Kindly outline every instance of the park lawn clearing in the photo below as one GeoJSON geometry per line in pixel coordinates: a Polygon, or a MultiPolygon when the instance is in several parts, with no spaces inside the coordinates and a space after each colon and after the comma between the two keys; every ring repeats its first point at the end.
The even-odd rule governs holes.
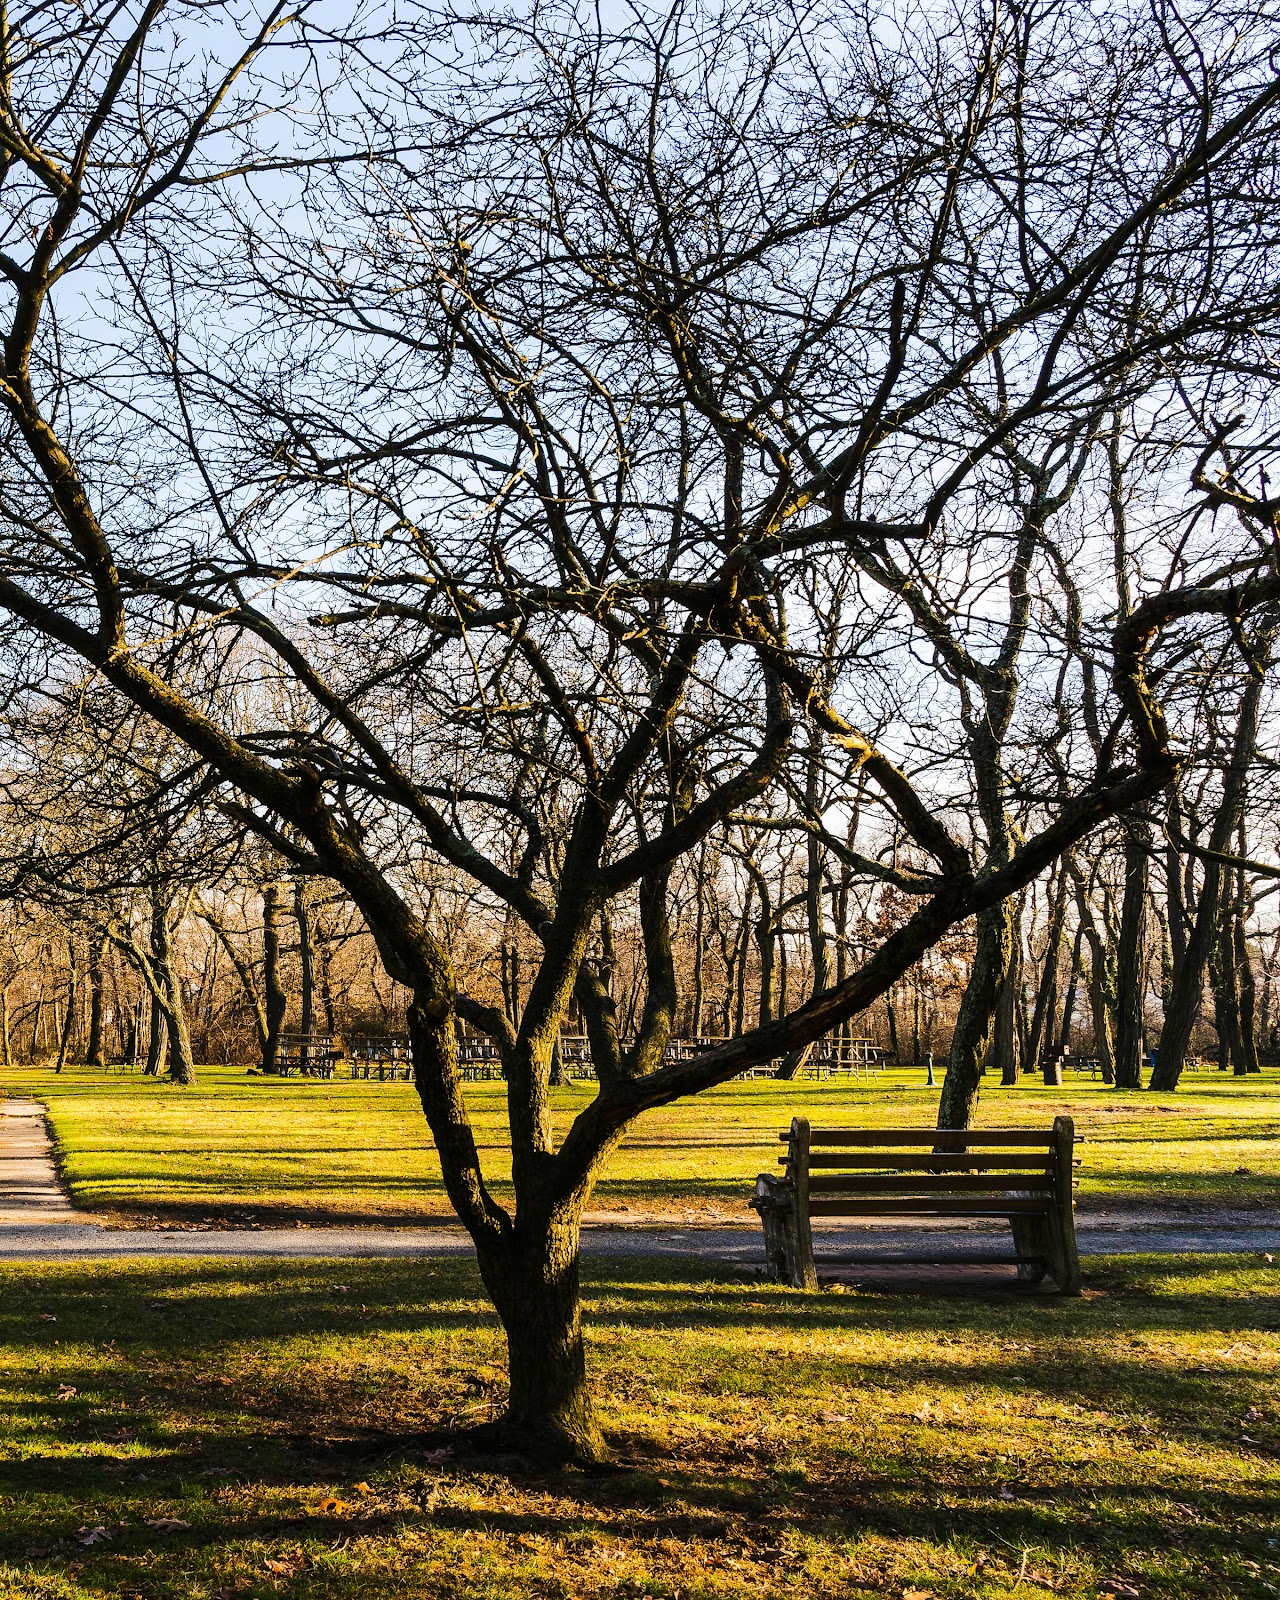
{"type": "MultiPolygon", "coordinates": [[[[0,1068],[0,1091],[36,1097],[46,1104],[63,1175],[75,1206],[126,1221],[422,1221],[451,1217],[425,1118],[410,1083],[249,1077],[241,1069],[211,1067],[190,1090],[148,1078],[82,1069],[0,1068]]],[[[1059,1111],[1074,1115],[1081,1140],[1080,1204],[1085,1208],[1280,1208],[1280,1070],[1243,1080],[1206,1072],[1189,1074],[1175,1096],[1120,1092],[1080,1077],[1059,1091],[1030,1080],[1007,1091],[993,1079],[982,1097],[979,1124],[1048,1126],[1059,1111]]],[[[607,1165],[591,1206],[620,1220],[754,1220],[745,1206],[757,1173],[776,1166],[778,1133],[798,1113],[826,1126],[931,1126],[939,1092],[922,1087],[923,1069],[891,1069],[873,1083],[738,1081],[641,1117],[607,1165]]],[[[491,1082],[466,1086],[481,1152],[500,1198],[509,1195],[504,1084],[491,1082]]],[[[581,1082],[552,1092],[555,1124],[562,1132],[595,1087],[581,1082]]]]}
{"type": "Polygon", "coordinates": [[[36,1600],[379,1600],[413,1596],[468,1600],[772,1600],[786,1596],[1040,1597],[1259,1600],[1280,1592],[1280,1398],[1280,1267],[1228,1257],[1129,1257],[1095,1263],[1084,1300],[795,1291],[640,1259],[591,1262],[585,1287],[589,1353],[606,1432],[626,1470],[603,1475],[530,1473],[519,1462],[396,1449],[388,1438],[492,1416],[503,1398],[502,1338],[466,1261],[62,1263],[0,1267],[0,1596],[36,1600]]]}

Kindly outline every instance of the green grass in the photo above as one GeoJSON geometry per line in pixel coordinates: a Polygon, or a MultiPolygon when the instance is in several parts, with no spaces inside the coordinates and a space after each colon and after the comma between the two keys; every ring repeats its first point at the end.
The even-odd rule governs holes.
{"type": "MultiPolygon", "coordinates": [[[[197,1087],[185,1091],[157,1081],[70,1068],[58,1077],[46,1069],[9,1069],[0,1073],[0,1092],[36,1095],[47,1103],[63,1169],[76,1204],[96,1211],[167,1218],[303,1217],[318,1221],[370,1217],[411,1220],[448,1214],[434,1151],[412,1086],[401,1083],[262,1079],[232,1068],[206,1068],[197,1087]]],[[[1083,1136],[1080,1200],[1086,1210],[1126,1205],[1269,1206],[1280,1204],[1280,1073],[1273,1070],[1244,1081],[1197,1072],[1176,1095],[1122,1094],[1085,1079],[1058,1092],[1032,1083],[1007,1091],[993,1083],[983,1094],[980,1122],[1046,1125],[1059,1110],[1072,1113],[1083,1136]]],[[[931,1125],[937,1101],[917,1070],[888,1072],[877,1084],[737,1082],[643,1118],[610,1163],[593,1205],[624,1216],[750,1217],[744,1206],[756,1174],[777,1160],[776,1132],[797,1112],[827,1123],[931,1125]]],[[[500,1179],[507,1169],[503,1084],[471,1085],[469,1095],[488,1169],[500,1179]]],[[[579,1085],[553,1092],[557,1124],[563,1128],[591,1090],[579,1085]]]]}
{"type": "Polygon", "coordinates": [[[393,1449],[381,1436],[484,1417],[501,1402],[502,1344],[472,1268],[464,1262],[142,1262],[0,1268],[0,1596],[36,1600],[400,1600],[417,1595],[462,1600],[780,1600],[783,1596],[1089,1597],[1137,1592],[1145,1600],[1259,1600],[1280,1593],[1280,1400],[1280,1266],[1190,1257],[1101,1262],[1083,1301],[795,1292],[645,1261],[592,1262],[587,1285],[590,1354],[609,1438],[629,1470],[605,1476],[530,1477],[510,1461],[431,1460],[393,1449]]]}

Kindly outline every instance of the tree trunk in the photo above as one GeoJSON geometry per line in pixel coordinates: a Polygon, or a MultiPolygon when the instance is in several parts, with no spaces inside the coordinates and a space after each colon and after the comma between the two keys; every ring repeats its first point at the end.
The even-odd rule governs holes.
{"type": "Polygon", "coordinates": [[[587,1380],[581,1321],[579,1278],[579,1226],[576,1214],[516,1234],[511,1248],[496,1252],[491,1264],[481,1255],[481,1271],[503,1323],[508,1345],[509,1397],[501,1431],[520,1452],[551,1463],[600,1461],[606,1454],[587,1380]]]}
{"type": "Polygon", "coordinates": [[[1115,981],[1113,956],[1099,931],[1089,896],[1090,886],[1077,866],[1073,872],[1078,917],[1084,938],[1089,948],[1090,966],[1088,989],[1094,1032],[1094,1046],[1103,1082],[1110,1085],[1115,1082],[1112,1024],[1115,1002],[1115,981]]]}
{"type": "MultiPolygon", "coordinates": [[[[1246,929],[1247,905],[1242,871],[1238,875],[1234,899],[1232,921],[1238,1004],[1238,1028],[1242,1069],[1245,1074],[1259,1073],[1261,1069],[1257,1048],[1256,1015],[1256,987],[1246,929]]],[[[1243,855],[1244,840],[1240,848],[1243,855]]]]}
{"type": "MultiPolygon", "coordinates": [[[[1157,1062],[1149,1087],[1165,1093],[1177,1089],[1191,1037],[1203,1000],[1204,975],[1217,928],[1223,865],[1211,855],[1203,864],[1203,883],[1197,910],[1182,962],[1178,965],[1159,1043],[1157,1062]]],[[[1249,765],[1255,751],[1258,719],[1265,676],[1259,669],[1251,675],[1243,693],[1230,758],[1223,776],[1221,797],[1209,838],[1209,849],[1217,855],[1226,853],[1235,839],[1243,813],[1249,765]]],[[[1256,661],[1269,663],[1278,625],[1271,622],[1259,631],[1255,644],[1256,661]]]]}
{"type": "Polygon", "coordinates": [[[1010,902],[1009,929],[1009,953],[1006,971],[1000,986],[992,1032],[992,1062],[1000,1067],[1002,1087],[1017,1086],[1021,1061],[1018,1021],[1018,999],[1022,981],[1021,916],[1024,901],[1010,902]]]}
{"type": "Polygon", "coordinates": [[[147,1058],[144,1070],[145,1075],[159,1077],[164,1059],[167,1031],[164,1014],[158,996],[152,994],[151,999],[147,1058]]]}
{"type": "Polygon", "coordinates": [[[91,936],[89,944],[88,977],[90,998],[88,1036],[86,1052],[86,1061],[89,1066],[100,1068],[105,1067],[104,1031],[103,1026],[104,1004],[104,954],[106,946],[105,938],[91,936]]]}
{"type": "Polygon", "coordinates": [[[314,947],[310,913],[307,901],[305,880],[299,878],[294,885],[294,914],[298,926],[301,967],[300,1030],[305,1036],[312,1031],[314,1023],[314,947]]]}
{"type": "MultiPolygon", "coordinates": [[[[157,894],[153,901],[151,925],[151,959],[157,998],[164,1024],[163,1038],[167,1034],[169,1074],[171,1081],[185,1086],[194,1085],[196,1078],[185,1005],[180,981],[173,965],[171,937],[168,921],[168,908],[157,894]]],[[[155,1049],[156,1061],[155,1070],[158,1075],[162,1046],[155,1049]]]]}
{"type": "Polygon", "coordinates": [[[693,1037],[701,1036],[703,1031],[705,938],[706,852],[705,844],[700,853],[696,873],[696,894],[692,1008],[690,1019],[690,1032],[693,1037]]]}
{"type": "Polygon", "coordinates": [[[1028,1071],[1042,1070],[1048,1057],[1054,1055],[1052,1021],[1057,996],[1058,978],[1066,916],[1068,877],[1065,867],[1061,867],[1055,877],[1049,915],[1043,967],[1037,991],[1029,1034],[1025,1066],[1028,1071]]]}
{"type": "Polygon", "coordinates": [[[768,885],[763,875],[754,875],[761,910],[754,926],[754,937],[759,954],[760,970],[757,1017],[758,1023],[763,1026],[772,1020],[774,1015],[774,979],[776,963],[776,932],[773,906],[770,900],[768,885]]]}
{"type": "MultiPolygon", "coordinates": [[[[519,1174],[520,1209],[514,1221],[492,1204],[481,1186],[478,1152],[464,1110],[456,1068],[456,1019],[429,998],[411,1003],[408,1018],[418,1092],[440,1154],[442,1171],[451,1201],[475,1243],[481,1275],[501,1319],[508,1342],[510,1388],[505,1416],[497,1423],[475,1430],[531,1457],[551,1463],[600,1461],[607,1455],[587,1382],[581,1323],[579,1275],[580,1215],[591,1188],[590,1178],[567,1196],[547,1193],[549,1181],[527,1168],[519,1174]]],[[[607,1140],[590,1167],[593,1175],[612,1146],[607,1140]]]]}
{"type": "Polygon", "coordinates": [[[1072,948],[1068,981],[1064,996],[1063,1007],[1058,1043],[1058,1055],[1063,1056],[1071,1053],[1071,1030],[1076,1002],[1078,997],[1079,981],[1082,974],[1083,928],[1078,926],[1072,948]]]}
{"type": "Polygon", "coordinates": [[[1124,887],[1117,952],[1116,977],[1115,1083],[1119,1088],[1138,1089],[1142,1088],[1143,1024],[1143,958],[1142,937],[1147,898],[1150,834],[1145,818],[1130,818],[1126,825],[1124,843],[1124,887]]]}
{"type": "Polygon", "coordinates": [[[11,1046],[10,1025],[10,1010],[9,995],[10,987],[7,983],[0,991],[0,1060],[6,1068],[13,1066],[11,1046]]]}
{"type": "Polygon", "coordinates": [[[264,971],[264,1005],[266,1033],[263,1043],[261,1069],[264,1074],[277,1075],[279,1068],[280,1037],[287,1009],[287,995],[282,982],[279,924],[281,905],[279,884],[269,883],[262,888],[264,971]]]}
{"type": "Polygon", "coordinates": [[[179,982],[169,967],[169,999],[170,1015],[168,1019],[169,1049],[169,1076],[172,1081],[187,1087],[196,1083],[196,1071],[190,1036],[186,1007],[179,982]]]}
{"type": "Polygon", "coordinates": [[[948,1064],[940,1097],[937,1124],[939,1128],[968,1128],[977,1107],[983,1063],[1002,986],[1009,964],[1011,944],[1011,903],[1007,901],[978,914],[974,963],[960,1003],[948,1064]]]}
{"type": "Polygon", "coordinates": [[[75,1027],[78,984],[78,970],[76,945],[74,940],[68,940],[69,983],[65,1015],[60,1032],[57,1056],[54,1070],[59,1073],[63,1070],[69,1055],[71,1042],[75,1027]]]}

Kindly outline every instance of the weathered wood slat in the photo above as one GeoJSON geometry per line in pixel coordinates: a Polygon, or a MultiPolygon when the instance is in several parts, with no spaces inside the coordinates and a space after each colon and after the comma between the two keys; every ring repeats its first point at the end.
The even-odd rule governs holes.
{"type": "Polygon", "coordinates": [[[1054,1186],[1052,1176],[1043,1173],[1023,1175],[1013,1178],[963,1174],[921,1175],[865,1175],[861,1174],[810,1176],[809,1193],[885,1194],[994,1192],[1001,1193],[1022,1190],[1050,1192],[1054,1186]]]}
{"type": "MultiPolygon", "coordinates": [[[[809,1168],[886,1169],[898,1171],[1031,1171],[1043,1173],[1052,1170],[1052,1158],[1047,1152],[1042,1155],[1034,1153],[1001,1155],[947,1154],[902,1154],[891,1152],[871,1154],[836,1154],[810,1152],[809,1168]]],[[[781,1156],[778,1163],[785,1164],[789,1156],[781,1156]]]]}
{"type": "MultiPolygon", "coordinates": [[[[1047,1150],[1054,1145],[1053,1134],[1040,1130],[951,1130],[887,1129],[861,1130],[810,1129],[809,1146],[854,1147],[932,1146],[958,1150],[980,1147],[1028,1147],[1047,1150]]],[[[789,1142],[792,1134],[788,1131],[777,1135],[782,1142],[789,1142]]]]}
{"type": "Polygon", "coordinates": [[[1047,1200],[995,1198],[985,1205],[979,1200],[900,1197],[894,1196],[881,1201],[874,1200],[811,1199],[808,1208],[810,1216],[882,1216],[926,1214],[980,1217],[1002,1217],[1016,1215],[1048,1216],[1050,1207],[1047,1200]]]}

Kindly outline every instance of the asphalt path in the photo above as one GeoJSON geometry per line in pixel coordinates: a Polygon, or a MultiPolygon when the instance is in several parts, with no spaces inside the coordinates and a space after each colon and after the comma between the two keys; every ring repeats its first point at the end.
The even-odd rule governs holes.
{"type": "MultiPolygon", "coordinates": [[[[6,1100],[0,1107],[0,1260],[213,1257],[320,1259],[469,1255],[472,1243],[460,1225],[416,1228],[391,1226],[347,1227],[124,1229],[104,1226],[72,1208],[59,1182],[41,1106],[36,1101],[6,1100]]],[[[1280,1256],[1280,1213],[1263,1211],[1205,1213],[1083,1213],[1076,1218],[1081,1255],[1168,1253],[1254,1253],[1280,1256]]],[[[746,1219],[741,1227],[646,1224],[588,1226],[583,1233],[583,1253],[588,1256],[657,1257],[715,1261],[748,1269],[764,1266],[761,1231],[746,1219]]],[[[919,1258],[922,1245],[919,1224],[903,1221],[814,1229],[820,1253],[919,1258]]],[[[1006,1246],[1008,1235],[1003,1225],[933,1223],[926,1246],[942,1261],[1006,1246]]]]}

